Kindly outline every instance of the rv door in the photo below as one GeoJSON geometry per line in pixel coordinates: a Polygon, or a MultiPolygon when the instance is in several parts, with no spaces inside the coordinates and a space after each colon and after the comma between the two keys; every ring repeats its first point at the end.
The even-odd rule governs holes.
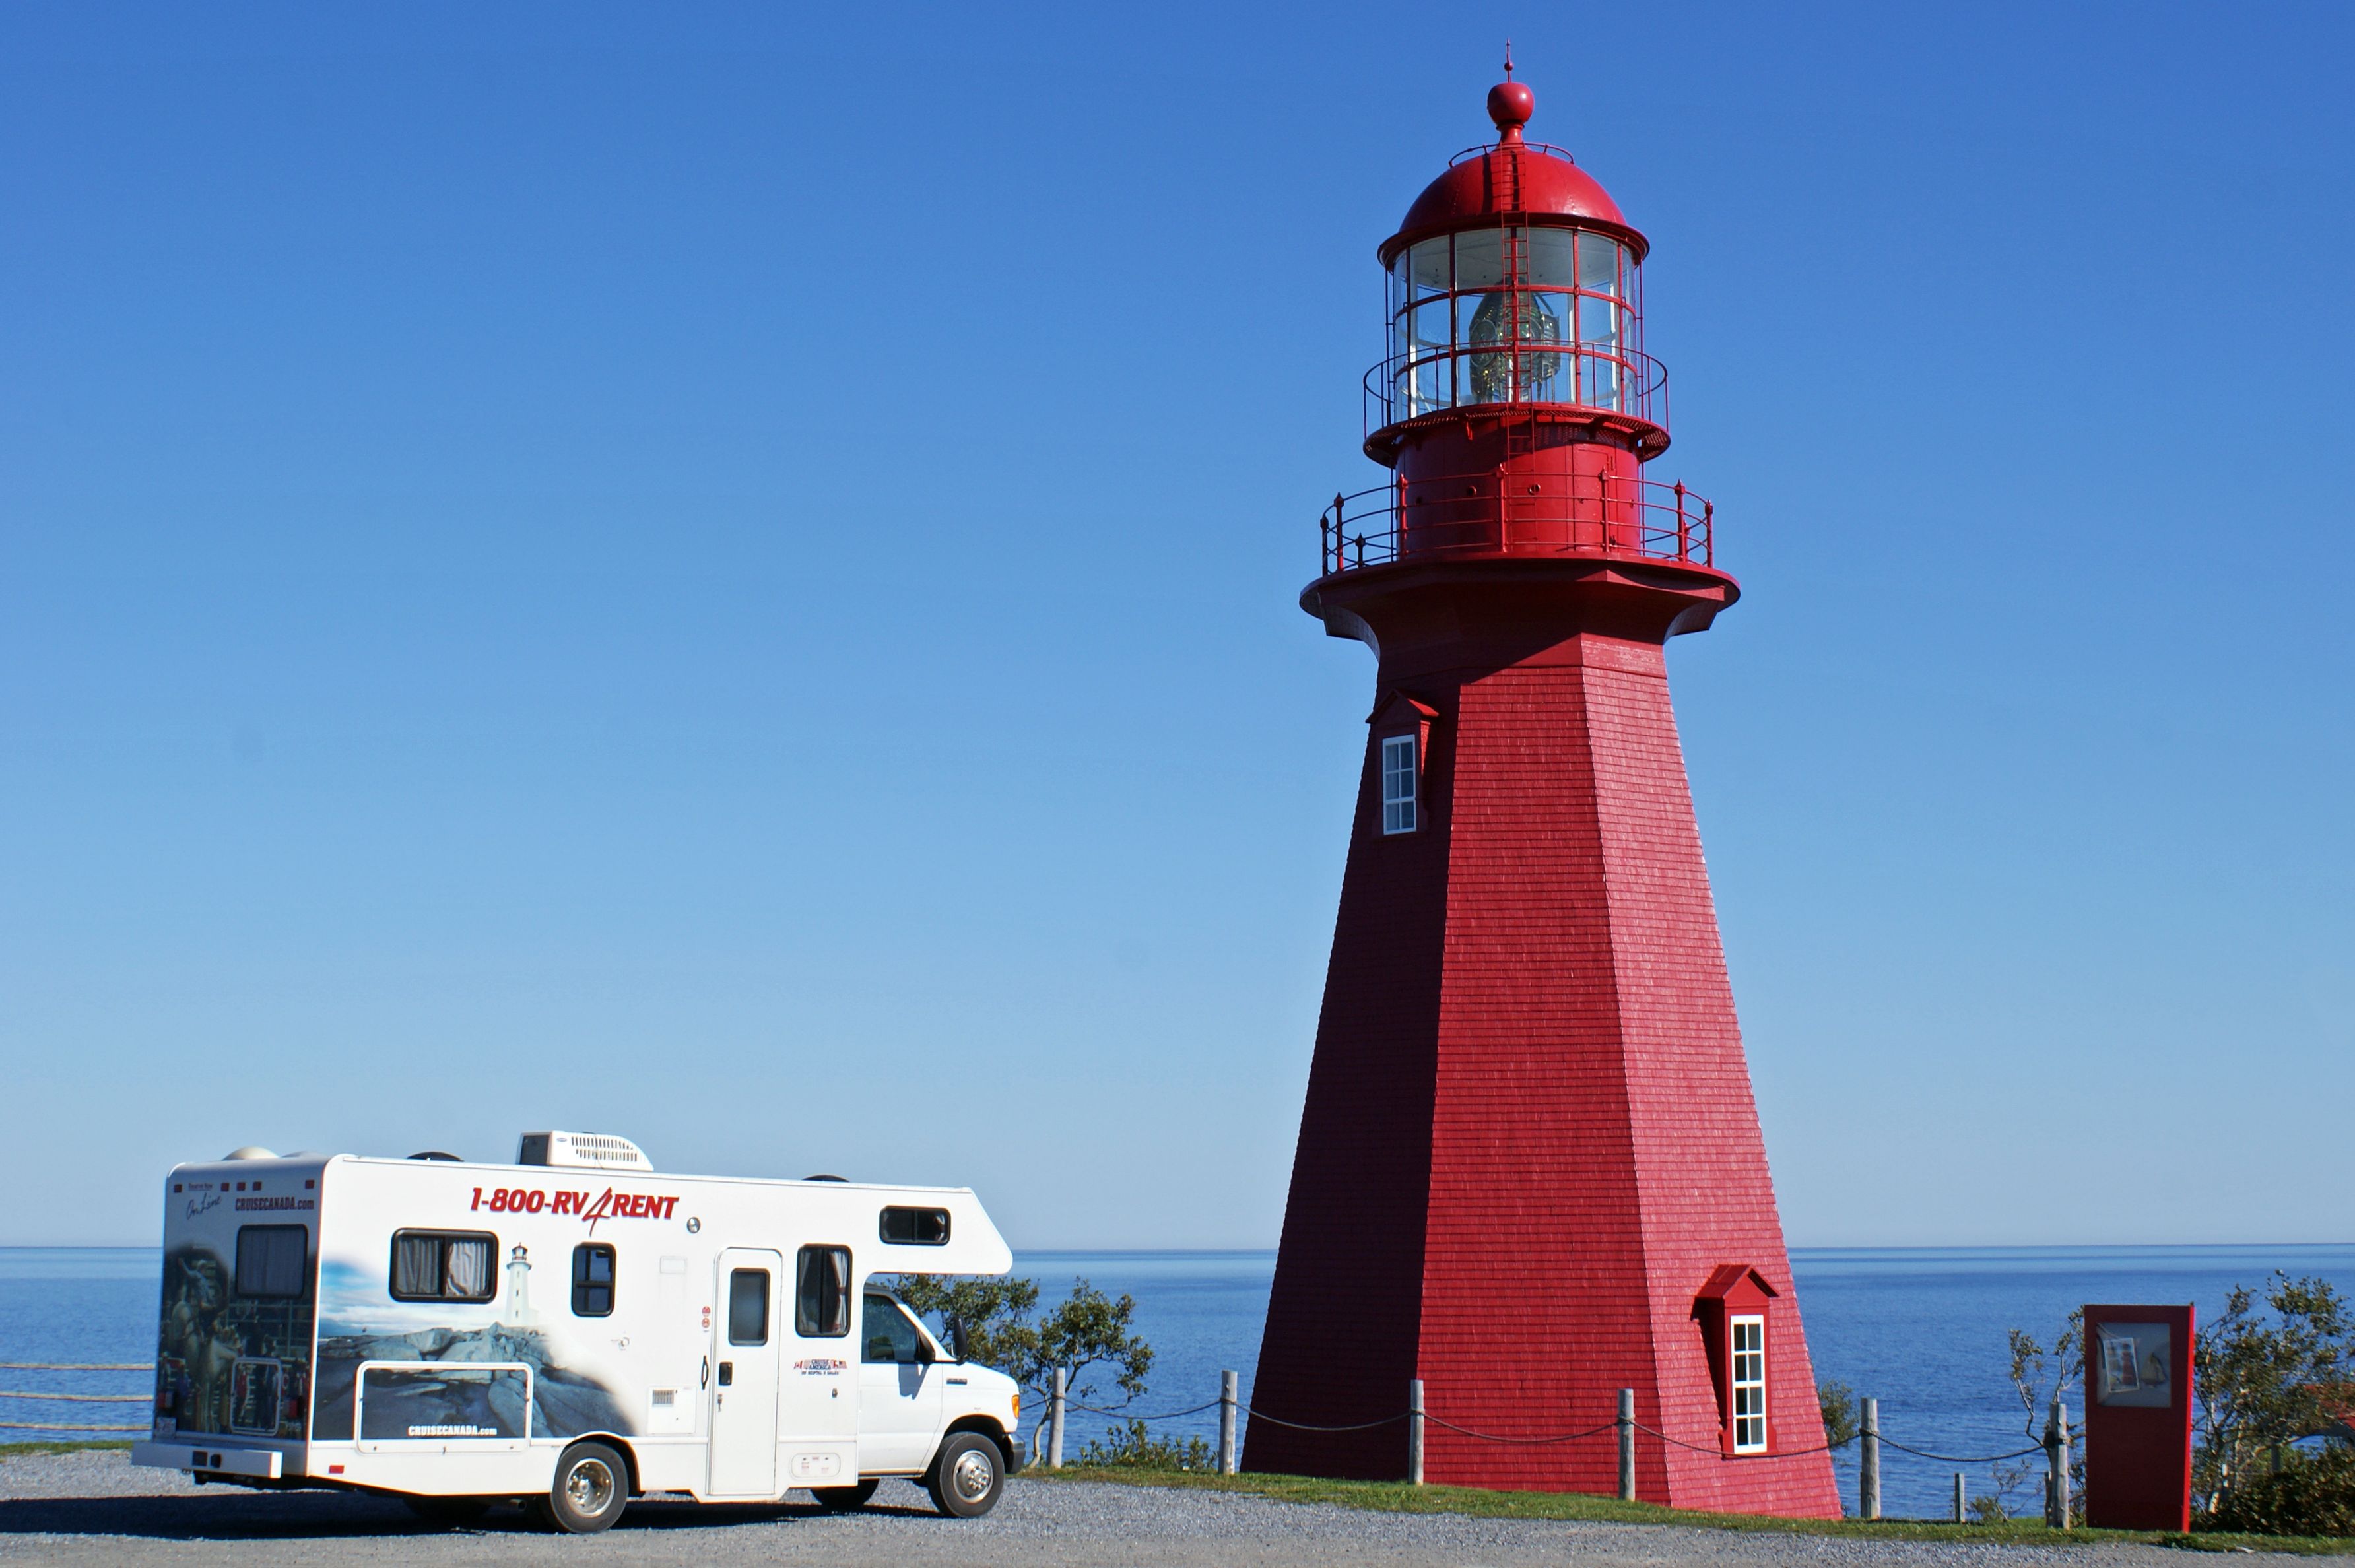
{"type": "Polygon", "coordinates": [[[787,1351],[779,1431],[786,1456],[785,1486],[850,1486],[865,1468],[860,1444],[859,1393],[853,1330],[856,1275],[851,1249],[839,1244],[815,1244],[800,1247],[794,1256],[792,1300],[783,1316],[787,1351]]]}
{"type": "Polygon", "coordinates": [[[768,1250],[728,1249],[719,1253],[718,1291],[722,1308],[716,1317],[711,1355],[709,1491],[714,1497],[772,1498],[781,1490],[776,1479],[780,1307],[783,1297],[782,1254],[768,1250]]]}

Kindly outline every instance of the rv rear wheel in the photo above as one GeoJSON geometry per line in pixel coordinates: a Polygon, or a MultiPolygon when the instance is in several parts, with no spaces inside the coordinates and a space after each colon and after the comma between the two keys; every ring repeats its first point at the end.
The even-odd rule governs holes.
{"type": "Polygon", "coordinates": [[[558,1461],[553,1487],[545,1498],[533,1499],[532,1510],[545,1526],[567,1533],[592,1533],[608,1528],[621,1517],[627,1501],[627,1468],[620,1454],[609,1445],[585,1441],[567,1448],[558,1461]]]}
{"type": "Polygon", "coordinates": [[[925,1483],[937,1508],[944,1514],[961,1518],[979,1517],[991,1510],[1002,1489],[1004,1476],[1003,1456],[996,1442],[973,1432],[955,1432],[944,1440],[925,1483]]]}
{"type": "Polygon", "coordinates": [[[867,1477],[849,1487],[811,1488],[813,1496],[822,1508],[835,1512],[862,1508],[870,1500],[878,1488],[878,1478],[867,1477]]]}

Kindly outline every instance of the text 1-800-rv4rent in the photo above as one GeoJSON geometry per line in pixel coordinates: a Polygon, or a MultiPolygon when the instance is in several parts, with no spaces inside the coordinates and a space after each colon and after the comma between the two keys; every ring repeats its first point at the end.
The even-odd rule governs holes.
{"type": "Polygon", "coordinates": [[[600,1134],[526,1134],[516,1165],[478,1165],[441,1154],[396,1158],[240,1150],[221,1161],[176,1167],[167,1179],[155,1424],[133,1462],[250,1486],[342,1486],[406,1495],[430,1514],[456,1515],[515,1498],[567,1531],[603,1529],[634,1494],[683,1493],[702,1500],[773,1499],[802,1487],[830,1506],[858,1506],[887,1475],[922,1478],[944,1513],[986,1513],[1018,1459],[1018,1387],[1007,1376],[959,1360],[873,1279],[900,1274],[1003,1275],[1011,1253],[971,1189],[659,1175],[629,1141],[600,1134]]]}

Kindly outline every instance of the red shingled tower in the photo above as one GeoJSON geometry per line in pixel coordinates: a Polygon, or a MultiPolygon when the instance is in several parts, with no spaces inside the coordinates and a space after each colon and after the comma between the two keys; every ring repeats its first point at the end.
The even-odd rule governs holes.
{"type": "Polygon", "coordinates": [[[1389,277],[1390,357],[1368,378],[1368,453],[1395,475],[1326,515],[1321,574],[1301,598],[1332,635],[1364,640],[1380,658],[1368,747],[1245,1455],[1255,1470],[1397,1478],[1407,1464],[1404,1423],[1313,1433],[1397,1415],[1416,1376],[1427,1385],[1426,1477],[1436,1483],[1610,1492],[1617,1482],[1612,1434],[1552,1444],[1485,1442],[1452,1429],[1532,1439],[1607,1425],[1622,1387],[1636,1390],[1640,1497],[1678,1506],[1829,1517],[1839,1510],[1664,673],[1665,639],[1706,628],[1739,591],[1716,563],[1710,506],[1643,472],[1668,446],[1664,370],[1641,351],[1643,237],[1565,153],[1524,141],[1532,94],[1509,80],[1488,95],[1498,141],[1464,155],[1421,195],[1379,255],[1389,277]]]}

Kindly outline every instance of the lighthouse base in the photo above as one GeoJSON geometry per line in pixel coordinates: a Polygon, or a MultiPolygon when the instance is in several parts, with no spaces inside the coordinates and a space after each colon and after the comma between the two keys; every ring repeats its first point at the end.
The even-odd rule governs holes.
{"type": "Polygon", "coordinates": [[[1479,1488],[1614,1492],[1618,1391],[1635,1391],[1637,1496],[1677,1507],[1821,1518],[1840,1513],[1661,659],[1673,604],[1645,627],[1619,597],[1555,591],[1477,603],[1433,589],[1400,598],[1328,593],[1327,608],[1362,626],[1382,652],[1380,685],[1248,1433],[1245,1466],[1258,1471],[1392,1479],[1406,1474],[1409,1381],[1424,1383],[1426,1480],[1479,1488]],[[1412,733],[1422,766],[1415,829],[1384,834],[1382,740],[1412,733]]]}

